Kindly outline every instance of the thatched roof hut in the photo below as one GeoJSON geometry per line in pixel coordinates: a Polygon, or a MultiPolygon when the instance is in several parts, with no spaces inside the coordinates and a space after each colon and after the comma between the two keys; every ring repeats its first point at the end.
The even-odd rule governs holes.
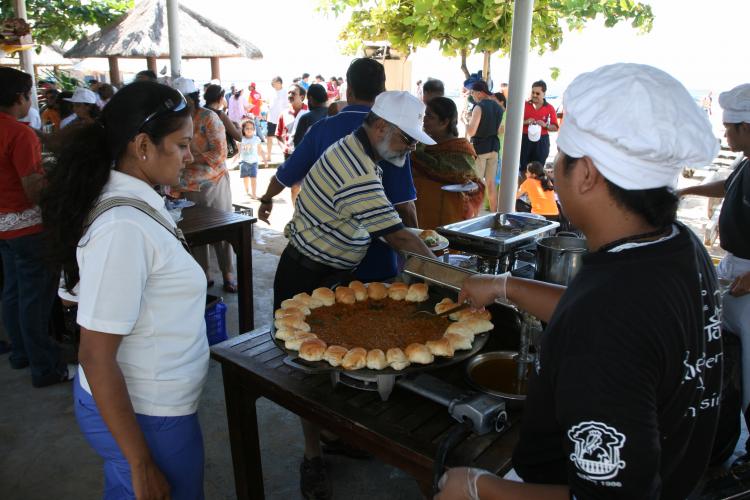
{"type": "MultiPolygon", "coordinates": [[[[147,58],[149,69],[156,70],[156,58],[168,58],[170,54],[167,20],[167,8],[165,0],[140,0],[130,12],[111,25],[81,40],[65,53],[66,57],[76,58],[97,57],[109,57],[111,70],[116,68],[116,58],[147,58]],[[111,68],[114,60],[115,68],[111,68]]],[[[212,72],[218,72],[218,59],[228,57],[262,58],[262,53],[256,46],[234,34],[183,5],[179,5],[179,34],[182,58],[212,58],[212,72]]]]}
{"type": "MultiPolygon", "coordinates": [[[[33,63],[34,67],[44,66],[57,67],[68,67],[73,65],[78,61],[69,59],[64,57],[62,49],[55,45],[42,45],[39,53],[34,52],[33,57],[33,63]]],[[[16,57],[4,57],[0,59],[0,66],[20,66],[20,59],[16,57]]]]}

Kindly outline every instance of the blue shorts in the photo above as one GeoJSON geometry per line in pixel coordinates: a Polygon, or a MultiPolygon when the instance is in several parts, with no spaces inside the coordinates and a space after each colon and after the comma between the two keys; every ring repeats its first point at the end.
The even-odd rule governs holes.
{"type": "Polygon", "coordinates": [[[249,163],[242,161],[240,163],[240,178],[251,177],[257,177],[258,167],[258,163],[249,163]]]}
{"type": "MultiPolygon", "coordinates": [[[[187,416],[171,417],[159,417],[136,414],[136,419],[143,433],[153,459],[170,485],[170,498],[177,500],[203,500],[204,454],[202,434],[196,413],[187,416]]],[[[74,384],[74,408],[79,427],[89,443],[104,460],[104,490],[103,499],[108,500],[135,500],[132,484],[130,467],[100,414],[93,397],[84,390],[76,377],[74,384]]]]}

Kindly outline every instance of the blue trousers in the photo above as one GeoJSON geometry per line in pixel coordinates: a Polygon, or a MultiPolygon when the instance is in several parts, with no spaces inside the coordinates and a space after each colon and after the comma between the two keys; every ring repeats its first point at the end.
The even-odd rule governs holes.
{"type": "MultiPolygon", "coordinates": [[[[135,414],[155,463],[170,484],[170,498],[174,500],[203,500],[204,456],[203,440],[197,413],[185,416],[173,417],[160,417],[135,414]]],[[[74,409],[79,426],[88,442],[104,460],[104,470],[105,482],[103,499],[108,500],[135,500],[132,484],[130,466],[103,420],[92,396],[85,391],[76,377],[74,384],[74,409]]]]}
{"type": "Polygon", "coordinates": [[[4,282],[2,293],[2,308],[3,324],[12,344],[10,359],[11,366],[15,368],[23,368],[30,365],[33,385],[45,385],[58,381],[67,368],[61,360],[59,349],[49,334],[49,319],[57,287],[57,279],[48,268],[43,255],[44,243],[42,234],[34,234],[10,239],[0,240],[0,255],[2,259],[4,282]]]}

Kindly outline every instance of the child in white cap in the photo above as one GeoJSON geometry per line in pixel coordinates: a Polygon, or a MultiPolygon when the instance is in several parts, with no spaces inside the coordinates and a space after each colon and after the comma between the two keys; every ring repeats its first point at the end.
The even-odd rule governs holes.
{"type": "Polygon", "coordinates": [[[567,288],[508,276],[473,276],[465,282],[459,298],[481,308],[498,298],[508,300],[548,323],[528,391],[518,445],[513,456],[514,472],[528,484],[502,479],[477,469],[453,468],[443,477],[439,498],[685,498],[693,491],[710,460],[718,416],[722,365],[720,308],[716,292],[716,276],[708,254],[689,229],[675,220],[678,200],[672,189],[683,166],[709,164],[718,150],[706,115],[697,107],[687,90],[671,76],[651,66],[616,63],[576,77],[564,94],[565,122],[560,131],[555,169],[556,190],[568,219],[586,235],[589,251],[580,270],[567,288]]]}
{"type": "MultiPolygon", "coordinates": [[[[719,102],[722,108],[726,139],[731,150],[742,154],[730,176],[725,180],[694,186],[681,190],[680,195],[697,195],[724,198],[719,219],[721,247],[728,252],[718,267],[718,276],[728,287],[723,299],[723,312],[722,319],[724,327],[740,337],[742,345],[742,407],[747,422],[750,418],[750,323],[750,170],[748,158],[750,151],[750,84],[743,84],[719,95],[719,102]]],[[[737,465],[750,463],[750,441],[746,445],[747,453],[734,462],[737,465]]]]}

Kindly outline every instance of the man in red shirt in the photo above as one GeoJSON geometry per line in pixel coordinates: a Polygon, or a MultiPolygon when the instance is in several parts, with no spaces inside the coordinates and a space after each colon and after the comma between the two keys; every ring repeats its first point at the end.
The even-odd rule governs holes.
{"type": "MultiPolygon", "coordinates": [[[[299,119],[302,115],[308,112],[308,107],[304,102],[306,95],[306,90],[300,85],[294,84],[289,87],[288,94],[288,98],[290,105],[280,116],[276,132],[279,142],[282,146],[285,161],[290,157],[294,150],[294,137],[299,119]]],[[[301,186],[297,184],[291,187],[291,194],[292,202],[294,205],[301,186]]]]}
{"type": "Polygon", "coordinates": [[[4,327],[11,341],[10,365],[19,370],[31,365],[32,386],[41,387],[68,380],[68,368],[61,360],[59,350],[49,335],[48,324],[57,286],[55,276],[48,269],[44,261],[41,212],[37,204],[44,179],[41,161],[41,145],[34,131],[26,124],[17,120],[27,115],[31,105],[32,80],[29,74],[4,66],[0,71],[0,256],[2,260],[4,279],[2,295],[2,313],[4,327]]]}
{"type": "Polygon", "coordinates": [[[525,103],[522,141],[519,166],[519,178],[525,181],[525,173],[527,165],[534,160],[545,166],[550,149],[549,132],[554,132],[559,129],[556,112],[553,106],[548,103],[545,98],[547,87],[544,81],[540,80],[532,83],[531,98],[525,103]],[[541,133],[538,137],[532,133],[530,138],[528,129],[530,125],[541,126],[541,133]]]}

